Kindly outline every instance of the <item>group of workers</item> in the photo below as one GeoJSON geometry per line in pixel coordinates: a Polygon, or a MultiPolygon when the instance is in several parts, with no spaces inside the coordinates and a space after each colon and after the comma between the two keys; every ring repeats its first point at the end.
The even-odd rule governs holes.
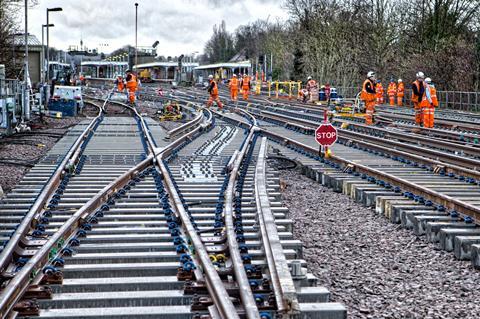
{"type": "MultiPolygon", "coordinates": [[[[238,93],[239,89],[243,96],[243,100],[248,101],[249,96],[251,88],[251,80],[248,74],[244,74],[241,80],[239,81],[236,74],[233,74],[231,79],[229,80],[228,85],[230,92],[231,101],[235,103],[238,99],[238,93]]],[[[207,90],[210,95],[209,99],[207,103],[207,107],[210,107],[215,101],[219,109],[223,109],[223,105],[219,97],[218,82],[214,79],[213,75],[209,75],[209,84],[207,90]]]]}
{"type": "MultiPolygon", "coordinates": [[[[415,124],[428,128],[433,128],[434,124],[434,109],[439,105],[436,93],[436,89],[431,79],[425,76],[423,72],[416,73],[416,79],[412,84],[412,95],[411,100],[413,104],[415,113],[415,124]]],[[[364,81],[360,97],[365,102],[366,112],[365,120],[368,125],[373,125],[373,116],[376,105],[384,104],[383,97],[383,88],[380,81],[376,81],[376,74],[371,70],[367,75],[367,79],[364,81]]],[[[390,105],[395,105],[395,92],[397,96],[397,103],[399,106],[403,105],[403,100],[405,92],[405,88],[401,79],[398,80],[398,87],[392,79],[389,85],[387,91],[389,98],[390,105]]]]}
{"type": "MultiPolygon", "coordinates": [[[[389,84],[387,88],[387,95],[389,99],[389,104],[394,107],[395,103],[395,97],[397,97],[396,101],[398,106],[403,106],[403,100],[405,93],[405,87],[402,79],[398,79],[398,85],[393,78],[391,79],[389,84]]],[[[385,94],[383,86],[380,80],[378,78],[376,85],[376,100],[378,105],[385,103],[384,96],[385,94]]]]}
{"type": "Polygon", "coordinates": [[[125,89],[128,93],[128,100],[130,104],[135,104],[136,100],[136,93],[138,89],[139,85],[139,82],[137,76],[130,70],[128,70],[127,69],[125,79],[122,75],[118,75],[116,80],[115,81],[115,85],[118,92],[123,93],[125,92],[125,89]]]}

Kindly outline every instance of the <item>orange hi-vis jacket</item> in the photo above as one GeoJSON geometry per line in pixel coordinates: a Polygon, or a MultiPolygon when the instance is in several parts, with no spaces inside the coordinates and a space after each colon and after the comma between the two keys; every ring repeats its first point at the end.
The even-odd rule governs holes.
{"type": "Polygon", "coordinates": [[[229,84],[230,90],[238,90],[238,79],[235,77],[234,77],[230,80],[229,84]]]}
{"type": "Polygon", "coordinates": [[[379,81],[376,85],[376,94],[377,98],[382,98],[384,93],[384,89],[382,83],[380,82],[379,81]]]}
{"type": "Polygon", "coordinates": [[[317,86],[317,82],[314,80],[312,79],[308,81],[307,84],[307,89],[309,90],[315,88],[317,86]]]}
{"type": "Polygon", "coordinates": [[[370,102],[375,100],[376,98],[376,93],[368,92],[367,89],[367,84],[370,84],[370,86],[374,91],[376,86],[374,82],[369,79],[366,79],[363,84],[360,98],[366,102],[370,102]]]}
{"type": "Polygon", "coordinates": [[[133,74],[131,74],[131,77],[129,81],[127,81],[126,86],[129,91],[136,91],[138,86],[137,77],[133,74]]]}
{"type": "MultiPolygon", "coordinates": [[[[421,98],[419,98],[419,96],[413,92],[412,93],[411,101],[415,103],[421,102],[425,97],[425,90],[423,90],[423,93],[421,98]]],[[[417,80],[416,80],[411,84],[414,85],[415,85],[417,89],[417,92],[421,92],[422,90],[421,91],[423,84],[424,83],[420,84],[421,83],[417,80]]]]}
{"type": "Polygon", "coordinates": [[[394,97],[397,91],[397,87],[395,82],[391,82],[388,87],[387,92],[387,93],[389,97],[394,97]]]}
{"type": "Polygon", "coordinates": [[[211,96],[218,96],[219,91],[218,90],[218,86],[215,80],[211,80],[210,85],[212,86],[210,92],[209,92],[211,96]]]}
{"type": "Polygon", "coordinates": [[[401,82],[398,84],[397,91],[397,96],[399,97],[403,97],[404,95],[405,87],[403,82],[401,82]]]}
{"type": "Polygon", "coordinates": [[[427,94],[424,94],[422,100],[420,104],[421,107],[429,107],[431,106],[438,107],[439,103],[438,104],[437,92],[435,87],[431,85],[427,85],[427,87],[426,89],[430,90],[430,97],[432,101],[431,104],[427,97],[427,94]]]}
{"type": "Polygon", "coordinates": [[[242,90],[249,90],[250,88],[250,77],[247,76],[242,79],[242,90]]]}

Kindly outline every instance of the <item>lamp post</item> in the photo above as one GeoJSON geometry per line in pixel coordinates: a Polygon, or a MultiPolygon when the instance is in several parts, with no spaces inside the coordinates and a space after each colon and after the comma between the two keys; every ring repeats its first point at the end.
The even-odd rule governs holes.
{"type": "Polygon", "coordinates": [[[135,3],[135,65],[139,64],[138,63],[138,32],[137,34],[138,26],[138,3],[135,3]]]}
{"type": "MultiPolygon", "coordinates": [[[[48,82],[50,78],[50,74],[49,63],[50,59],[49,48],[49,28],[47,27],[47,49],[46,47],[47,53],[47,63],[46,67],[47,67],[46,77],[46,81],[48,82]]],[[[57,12],[62,11],[64,10],[60,7],[56,7],[54,8],[47,8],[46,10],[47,26],[49,25],[49,13],[52,12],[57,12]]]]}
{"type": "Polygon", "coordinates": [[[29,104],[30,100],[29,101],[28,82],[29,73],[28,52],[28,0],[25,0],[25,39],[24,37],[25,45],[25,49],[24,72],[24,100],[23,98],[24,104],[24,115],[26,120],[30,120],[30,108],[29,104]]]}
{"type": "Polygon", "coordinates": [[[44,83],[45,81],[45,56],[44,37],[44,30],[45,28],[54,27],[54,24],[49,24],[47,25],[42,25],[42,42],[41,61],[41,82],[44,83]]]}

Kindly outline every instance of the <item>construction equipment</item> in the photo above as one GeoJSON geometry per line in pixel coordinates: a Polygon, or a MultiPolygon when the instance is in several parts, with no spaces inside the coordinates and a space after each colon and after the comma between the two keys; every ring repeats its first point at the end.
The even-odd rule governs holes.
{"type": "Polygon", "coordinates": [[[183,117],[182,111],[181,107],[178,102],[172,101],[167,101],[163,106],[162,110],[159,111],[160,115],[159,117],[160,121],[177,121],[182,119],[183,117]]]}
{"type": "Polygon", "coordinates": [[[139,78],[142,83],[152,83],[153,81],[151,75],[151,73],[149,69],[142,69],[139,74],[139,78]]]}

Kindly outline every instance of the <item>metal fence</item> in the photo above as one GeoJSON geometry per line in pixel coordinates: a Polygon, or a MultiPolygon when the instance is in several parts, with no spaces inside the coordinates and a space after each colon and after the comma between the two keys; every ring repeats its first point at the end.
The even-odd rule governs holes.
{"type": "MultiPolygon", "coordinates": [[[[480,92],[472,92],[450,91],[437,91],[437,96],[439,103],[439,107],[443,109],[449,109],[473,112],[480,112],[480,92]]],[[[356,87],[336,87],[337,91],[339,95],[345,98],[354,98],[360,92],[360,88],[356,87]]],[[[407,106],[412,106],[411,100],[411,91],[407,86],[405,91],[404,104],[407,106]]]]}

